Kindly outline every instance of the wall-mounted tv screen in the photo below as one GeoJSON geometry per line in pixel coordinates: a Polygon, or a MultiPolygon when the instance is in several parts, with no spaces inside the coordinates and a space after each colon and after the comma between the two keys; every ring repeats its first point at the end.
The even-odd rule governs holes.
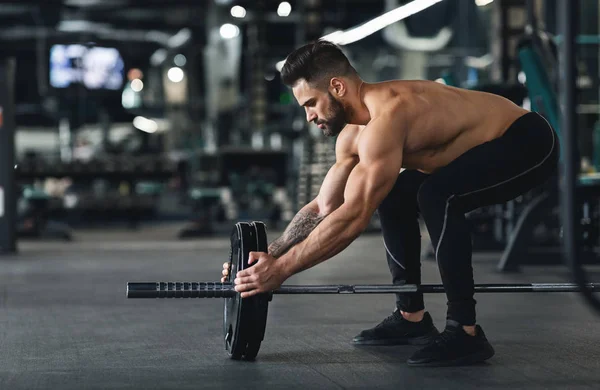
{"type": "Polygon", "coordinates": [[[82,44],[70,44],[68,45],[52,45],[50,52],[50,85],[55,88],[67,88],[74,85],[81,85],[90,90],[118,90],[122,88],[124,81],[124,62],[118,50],[114,48],[80,45],[82,44]]]}

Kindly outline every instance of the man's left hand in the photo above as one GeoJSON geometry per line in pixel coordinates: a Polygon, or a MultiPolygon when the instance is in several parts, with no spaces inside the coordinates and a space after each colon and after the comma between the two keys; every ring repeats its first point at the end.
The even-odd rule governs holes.
{"type": "Polygon", "coordinates": [[[283,282],[287,279],[281,266],[282,263],[270,254],[263,252],[250,252],[248,260],[249,264],[257,263],[253,266],[248,268],[237,273],[235,281],[235,290],[241,293],[242,298],[250,297],[256,294],[272,291],[280,287],[283,282]]]}

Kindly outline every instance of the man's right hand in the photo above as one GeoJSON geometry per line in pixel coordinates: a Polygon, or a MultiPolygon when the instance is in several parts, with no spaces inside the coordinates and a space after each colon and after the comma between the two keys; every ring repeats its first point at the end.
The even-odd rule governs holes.
{"type": "MultiPolygon", "coordinates": [[[[223,265],[222,275],[221,282],[224,283],[225,283],[229,275],[229,272],[231,267],[231,263],[229,262],[225,262],[223,265]]],[[[272,251],[273,247],[274,249],[273,244],[269,247],[269,254],[271,254],[274,256],[272,253],[272,251]]]]}
{"type": "Polygon", "coordinates": [[[227,262],[223,264],[223,268],[221,282],[226,282],[227,278],[228,277],[231,263],[227,262]]]}

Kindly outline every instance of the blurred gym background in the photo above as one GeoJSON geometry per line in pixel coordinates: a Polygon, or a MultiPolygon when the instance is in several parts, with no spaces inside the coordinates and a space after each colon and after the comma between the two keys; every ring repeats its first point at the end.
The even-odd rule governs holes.
{"type": "MultiPolygon", "coordinates": [[[[326,173],[334,160],[334,139],[326,139],[314,125],[306,123],[304,112],[278,77],[283,58],[296,47],[324,36],[335,37],[365,80],[373,82],[388,79],[424,79],[500,94],[527,108],[541,112],[555,127],[559,127],[556,101],[557,75],[556,45],[561,41],[557,33],[556,0],[455,0],[433,1],[383,0],[171,0],[66,0],[3,2],[0,6],[0,51],[2,55],[2,116],[5,128],[14,130],[16,225],[18,239],[76,240],[78,230],[172,226],[174,235],[182,239],[228,234],[233,221],[264,220],[271,229],[283,229],[298,209],[315,197],[326,173]],[[393,13],[407,5],[422,5],[421,12],[393,13]],[[371,21],[371,31],[353,28],[371,21]]],[[[555,188],[544,188],[508,203],[471,212],[476,250],[504,251],[502,270],[518,265],[520,257],[535,244],[546,255],[550,247],[555,253],[561,236],[555,188]]],[[[582,180],[593,189],[600,165],[599,82],[599,1],[582,1],[577,35],[577,106],[582,180]]],[[[597,202],[593,196],[582,203],[585,243],[591,250],[598,245],[597,202]]],[[[378,231],[378,221],[374,215],[369,231],[378,231]]]]}

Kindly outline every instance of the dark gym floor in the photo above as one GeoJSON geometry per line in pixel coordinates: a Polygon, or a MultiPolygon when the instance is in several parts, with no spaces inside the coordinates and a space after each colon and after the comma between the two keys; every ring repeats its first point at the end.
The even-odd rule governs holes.
{"type": "MultiPolygon", "coordinates": [[[[356,347],[351,344],[352,336],[390,314],[394,301],[393,295],[295,296],[276,296],[270,306],[266,337],[256,362],[229,361],[222,342],[223,300],[126,300],[124,291],[127,281],[180,280],[216,280],[229,249],[228,238],[175,241],[176,228],[144,229],[137,232],[78,232],[74,243],[21,241],[19,255],[0,257],[0,389],[116,389],[295,388],[304,389],[359,388],[464,389],[598,389],[600,385],[600,317],[592,313],[577,294],[478,294],[478,320],[496,350],[496,356],[483,365],[455,368],[410,368],[404,363],[416,347],[356,347]]],[[[291,284],[360,283],[390,283],[380,235],[371,233],[360,238],[339,256],[287,281],[291,284]]],[[[474,264],[477,283],[570,281],[565,267],[529,267],[519,274],[499,274],[494,271],[496,255],[477,255],[474,264]]],[[[426,304],[440,330],[444,327],[445,301],[443,294],[427,295],[426,304]]],[[[434,261],[423,261],[424,282],[437,284],[440,280],[434,261]]]]}

